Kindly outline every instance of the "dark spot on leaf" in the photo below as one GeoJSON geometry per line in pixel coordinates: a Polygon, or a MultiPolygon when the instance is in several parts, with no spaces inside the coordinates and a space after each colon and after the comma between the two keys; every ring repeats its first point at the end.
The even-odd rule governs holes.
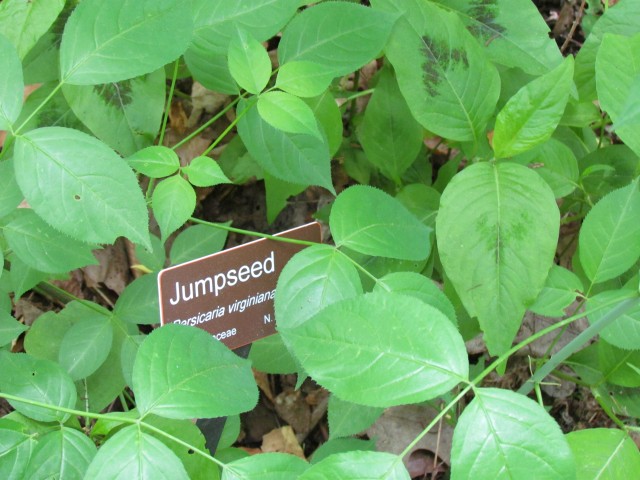
{"type": "Polygon", "coordinates": [[[131,80],[126,80],[121,82],[94,86],[94,91],[104,100],[107,105],[111,105],[119,109],[133,102],[132,93],[131,80]]]}
{"type": "Polygon", "coordinates": [[[36,372],[32,372],[31,376],[32,374],[32,376],[36,376],[36,372]]]}
{"type": "Polygon", "coordinates": [[[189,449],[188,452],[189,455],[191,455],[195,453],[193,449],[189,449]]]}
{"type": "Polygon", "coordinates": [[[485,40],[487,42],[504,33],[506,29],[496,21],[499,11],[499,7],[496,0],[471,0],[470,7],[467,13],[475,21],[468,27],[470,32],[475,36],[485,40]]]}
{"type": "Polygon", "coordinates": [[[77,201],[81,200],[81,196],[77,194],[75,194],[74,197],[75,200],[77,201]]]}
{"type": "Polygon", "coordinates": [[[423,76],[424,84],[429,95],[433,97],[438,96],[437,86],[441,81],[441,72],[453,68],[459,64],[463,64],[466,68],[469,65],[467,55],[465,51],[461,49],[452,49],[442,41],[431,38],[427,36],[422,36],[422,52],[426,58],[423,68],[424,75],[423,76]]]}

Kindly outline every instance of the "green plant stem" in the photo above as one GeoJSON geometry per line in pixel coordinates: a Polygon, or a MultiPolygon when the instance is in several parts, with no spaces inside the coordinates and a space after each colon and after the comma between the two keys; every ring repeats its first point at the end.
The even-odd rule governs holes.
{"type": "Polygon", "coordinates": [[[201,155],[205,156],[218,145],[235,126],[238,122],[256,103],[255,101],[250,103],[247,107],[240,112],[236,114],[236,118],[235,118],[206,150],[201,155]]]}
{"type": "Polygon", "coordinates": [[[174,94],[177,78],[179,66],[179,57],[174,63],[174,67],[172,77],[172,79],[167,100],[164,114],[161,126],[160,134],[158,142],[158,145],[163,145],[166,129],[168,121],[169,113],[174,94]]]}
{"type": "MultiPolygon", "coordinates": [[[[374,281],[377,284],[379,284],[379,279],[372,274],[365,268],[352,258],[344,252],[340,250],[336,246],[336,250],[341,254],[359,270],[374,281]]],[[[391,291],[389,287],[383,284],[382,284],[384,289],[387,291],[391,291]]]]}
{"type": "Polygon", "coordinates": [[[357,92],[344,98],[345,100],[345,105],[349,103],[351,101],[357,98],[371,94],[375,91],[375,88],[369,88],[371,89],[364,90],[360,92],[357,92]]]}
{"type": "Polygon", "coordinates": [[[51,99],[61,89],[64,84],[65,83],[61,81],[50,93],[22,123],[20,126],[15,129],[12,133],[16,137],[20,132],[32,119],[51,99]]]}
{"type": "Polygon", "coordinates": [[[43,281],[34,289],[37,291],[45,295],[50,295],[64,303],[68,303],[72,301],[76,301],[85,305],[100,314],[105,315],[105,311],[99,308],[92,302],[79,298],[68,292],[47,281],[43,281]]]}

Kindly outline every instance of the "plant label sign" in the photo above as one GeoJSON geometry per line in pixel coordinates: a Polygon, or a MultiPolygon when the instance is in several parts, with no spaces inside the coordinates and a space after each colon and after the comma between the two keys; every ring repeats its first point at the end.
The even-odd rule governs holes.
{"type": "MultiPolygon", "coordinates": [[[[305,245],[275,241],[270,239],[261,239],[162,270],[158,277],[161,324],[178,323],[204,329],[231,349],[235,349],[275,333],[274,309],[273,302],[277,279],[284,266],[293,255],[303,249],[305,245]]],[[[320,224],[315,222],[275,235],[304,241],[321,242],[320,224]]]]}

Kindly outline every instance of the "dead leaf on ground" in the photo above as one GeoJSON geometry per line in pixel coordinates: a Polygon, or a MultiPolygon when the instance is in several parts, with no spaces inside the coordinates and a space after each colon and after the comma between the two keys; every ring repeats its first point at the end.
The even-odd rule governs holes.
{"type": "Polygon", "coordinates": [[[268,432],[263,438],[262,449],[263,452],[272,452],[287,453],[295,455],[301,458],[305,459],[304,453],[299,443],[293,430],[290,426],[285,426],[268,432]]]}

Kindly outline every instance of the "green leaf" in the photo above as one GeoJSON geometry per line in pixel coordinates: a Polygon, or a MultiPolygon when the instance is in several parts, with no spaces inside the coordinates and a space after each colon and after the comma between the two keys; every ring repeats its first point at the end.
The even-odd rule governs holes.
{"type": "Polygon", "coordinates": [[[258,398],[258,393],[249,362],[237,356],[203,330],[180,325],[170,324],[156,330],[150,334],[140,347],[134,366],[133,381],[138,410],[142,416],[151,413],[168,418],[184,419],[193,418],[208,418],[231,415],[247,411],[254,407],[258,398]]]}
{"type": "Polygon", "coordinates": [[[279,32],[296,12],[297,8],[304,3],[299,0],[265,0],[258,2],[251,0],[241,0],[230,2],[212,2],[208,0],[193,0],[192,5],[192,14],[195,26],[194,37],[184,57],[188,67],[194,78],[210,89],[221,93],[238,94],[238,88],[228,69],[227,55],[230,41],[239,28],[249,32],[259,43],[268,40],[279,32]]]}
{"type": "Polygon", "coordinates": [[[158,323],[159,317],[159,305],[157,279],[157,274],[146,274],[135,280],[126,287],[116,302],[113,313],[126,323],[135,324],[148,325],[158,323]]]}
{"type": "Polygon", "coordinates": [[[296,456],[289,454],[273,452],[246,457],[232,462],[228,464],[223,471],[222,480],[241,480],[258,478],[261,480],[298,480],[307,469],[309,465],[304,460],[296,456]]]}
{"type": "Polygon", "coordinates": [[[30,457],[36,442],[33,436],[26,432],[20,423],[9,420],[6,416],[0,419],[0,474],[2,478],[13,479],[18,479],[25,478],[24,474],[30,457]]]}
{"type": "Polygon", "coordinates": [[[158,145],[150,146],[138,151],[126,159],[128,164],[138,172],[152,178],[162,178],[176,173],[180,167],[180,161],[178,156],[175,151],[167,147],[158,145]]]}
{"type": "Polygon", "coordinates": [[[569,56],[563,63],[548,73],[533,80],[519,90],[507,103],[497,115],[493,139],[493,147],[497,158],[509,157],[531,149],[549,139],[560,121],[565,109],[573,83],[573,57],[569,56]]]}
{"type": "Polygon", "coordinates": [[[196,205],[196,195],[194,189],[184,178],[179,175],[174,175],[158,183],[152,194],[152,209],[161,231],[161,241],[164,243],[170,234],[182,226],[192,215],[196,205]]]}
{"type": "Polygon", "coordinates": [[[30,120],[22,126],[22,131],[26,131],[33,130],[40,127],[50,127],[52,126],[72,128],[89,134],[89,130],[80,122],[71,109],[56,79],[56,81],[45,84],[38,88],[28,96],[25,102],[19,119],[17,123],[21,123],[30,120]]]}
{"type": "Polygon", "coordinates": [[[321,65],[335,77],[345,75],[354,71],[376,58],[384,47],[394,22],[394,17],[383,12],[346,2],[327,2],[308,8],[294,18],[287,26],[283,33],[278,49],[278,58],[281,65],[293,61],[308,61],[321,65]]]}
{"type": "Polygon", "coordinates": [[[324,187],[333,192],[333,188],[331,180],[330,159],[327,142],[311,135],[289,134],[273,127],[262,119],[256,108],[249,107],[246,102],[240,102],[237,109],[239,116],[246,108],[250,108],[238,122],[238,133],[249,152],[259,165],[272,175],[285,181],[296,184],[317,185],[324,187]]]}
{"type": "MultiPolygon", "coordinates": [[[[640,349],[640,305],[628,310],[600,331],[600,336],[609,343],[617,347],[625,349],[640,349]]],[[[621,301],[628,297],[628,291],[622,289],[602,292],[590,298],[587,302],[587,310],[598,309],[588,315],[589,324],[594,324],[616,306],[615,303],[607,307],[607,305],[617,300],[621,301]]]]}
{"type": "Polygon", "coordinates": [[[343,126],[342,115],[336,101],[331,92],[328,90],[316,97],[303,99],[311,108],[320,125],[323,129],[328,141],[329,152],[332,157],[340,149],[343,139],[343,126]]]}
{"type": "Polygon", "coordinates": [[[126,236],[131,240],[149,247],[148,218],[146,204],[135,176],[128,166],[114,151],[98,140],[76,130],[58,127],[46,127],[31,131],[16,138],[14,162],[16,179],[30,206],[49,224],[72,237],[90,243],[113,243],[118,236],[126,236]]]}
{"type": "Polygon", "coordinates": [[[152,234],[150,236],[153,251],[150,251],[140,245],[135,245],[135,257],[140,265],[132,265],[132,268],[137,268],[143,266],[152,271],[158,271],[164,268],[166,260],[166,254],[164,246],[160,239],[156,235],[152,234]]]}
{"type": "Polygon", "coordinates": [[[49,279],[54,275],[41,272],[28,266],[17,256],[12,255],[8,258],[11,263],[10,279],[11,287],[14,292],[15,298],[20,298],[25,293],[42,281],[49,279]]]}
{"type": "Polygon", "coordinates": [[[10,343],[17,338],[20,334],[28,329],[28,327],[21,323],[10,314],[0,310],[0,348],[10,343]]]}
{"type": "Polygon", "coordinates": [[[14,160],[10,156],[7,160],[0,162],[0,218],[14,211],[15,208],[19,205],[23,198],[23,195],[16,181],[14,170],[14,160]]]}
{"type": "Polygon", "coordinates": [[[94,246],[72,239],[49,226],[30,209],[18,209],[15,218],[4,227],[4,235],[10,247],[25,263],[33,268],[49,273],[63,273],[89,265],[99,264],[92,252],[94,246]]]}
{"type": "Polygon", "coordinates": [[[318,463],[333,454],[350,452],[355,451],[375,451],[376,447],[375,440],[363,440],[356,438],[347,437],[345,438],[338,438],[327,441],[318,447],[314,452],[311,461],[312,464],[318,463]]]}
{"type": "MultiPolygon", "coordinates": [[[[41,36],[45,34],[65,5],[65,0],[53,0],[44,2],[16,0],[6,0],[0,3],[0,30],[5,37],[11,41],[17,50],[20,59],[24,59],[27,53],[34,47],[41,36]]],[[[18,72],[12,68],[7,68],[6,72],[18,72]]],[[[2,62],[3,68],[8,66],[2,62]]]]}
{"type": "Polygon", "coordinates": [[[132,479],[149,480],[153,479],[164,480],[188,480],[189,477],[178,457],[166,446],[160,441],[148,434],[141,431],[139,425],[131,425],[120,430],[103,444],[89,466],[84,478],[99,478],[103,480],[112,480],[128,478],[132,479]]]}
{"type": "Polygon", "coordinates": [[[260,42],[253,37],[248,31],[238,28],[230,41],[228,53],[229,70],[232,76],[239,86],[250,93],[257,95],[265,88],[271,75],[271,61],[267,52],[260,42]]]}
{"type": "MultiPolygon", "coordinates": [[[[596,66],[596,58],[604,36],[608,33],[630,36],[640,32],[640,25],[636,20],[640,15],[640,4],[633,1],[617,2],[613,7],[607,9],[598,20],[589,34],[585,43],[580,49],[576,58],[575,81],[578,88],[581,100],[590,101],[597,99],[596,86],[597,79],[596,66]]],[[[620,68],[628,68],[627,65],[621,64],[620,68]]]]}
{"type": "Polygon", "coordinates": [[[528,309],[540,315],[552,317],[561,317],[565,315],[564,309],[574,302],[578,292],[582,292],[584,287],[580,279],[577,275],[563,267],[557,265],[553,265],[550,271],[544,286],[534,303],[528,309]]]}
{"type": "MultiPolygon", "coordinates": [[[[38,359],[27,354],[15,353],[0,350],[0,363],[3,367],[0,371],[0,391],[34,401],[65,408],[74,408],[76,400],[76,389],[71,379],[58,364],[48,360],[38,359]]],[[[33,419],[45,422],[58,421],[63,423],[70,415],[60,411],[28,404],[19,401],[9,400],[9,402],[14,409],[26,416],[33,419]]]]}
{"type": "Polygon", "coordinates": [[[279,213],[287,206],[289,198],[300,193],[306,189],[306,185],[300,185],[289,183],[272,176],[268,172],[264,172],[264,179],[266,194],[267,220],[270,225],[275,221],[279,213]]]}
{"type": "Polygon", "coordinates": [[[135,359],[140,345],[146,337],[145,335],[135,335],[131,336],[127,336],[122,343],[120,355],[121,365],[121,372],[127,386],[129,386],[133,384],[132,378],[135,359]]]}
{"type": "Polygon", "coordinates": [[[399,89],[394,76],[390,68],[384,68],[378,75],[378,83],[365,111],[364,118],[358,129],[357,133],[368,160],[376,166],[387,177],[399,184],[401,176],[416,158],[423,144],[423,128],[413,117],[410,110],[399,89]]]}
{"type": "Polygon", "coordinates": [[[180,232],[173,242],[170,253],[171,264],[173,265],[186,262],[218,252],[223,249],[229,233],[225,230],[206,225],[192,225],[180,232]]]}
{"type": "Polygon", "coordinates": [[[478,163],[467,168],[453,178],[443,193],[436,223],[438,249],[444,270],[454,286],[469,315],[478,317],[489,351],[493,354],[500,354],[507,350],[516,334],[527,307],[533,303],[542,289],[554,259],[559,229],[559,211],[552,191],[536,173],[525,167],[509,163],[478,163]]]}
{"type": "Polygon", "coordinates": [[[449,391],[468,376],[468,360],[463,340],[447,318],[439,310],[409,296],[390,293],[372,293],[333,303],[302,324],[292,328],[278,327],[281,334],[307,372],[319,383],[344,400],[369,406],[382,407],[425,401],[449,391]]]}
{"type": "Polygon", "coordinates": [[[60,429],[47,434],[40,438],[34,449],[25,474],[25,478],[51,478],[68,479],[83,478],[88,467],[97,452],[96,446],[87,436],[77,430],[62,426],[60,429]]]}
{"type": "Polygon", "coordinates": [[[626,480],[630,472],[640,471],[640,454],[637,447],[633,441],[625,432],[616,429],[598,428],[591,428],[568,433],[566,437],[574,456],[577,469],[577,478],[581,479],[614,480],[626,480]]]}
{"type": "Polygon", "coordinates": [[[18,118],[22,109],[24,84],[23,82],[22,67],[18,53],[10,41],[0,33],[0,63],[3,67],[0,71],[0,130],[11,130],[13,124],[18,118]]]}
{"type": "Polygon", "coordinates": [[[483,49],[466,29],[457,15],[443,10],[430,2],[414,2],[410,0],[373,0],[373,7],[403,15],[395,26],[384,52],[395,69],[399,87],[414,117],[427,129],[450,140],[469,141],[477,144],[484,139],[487,122],[494,113],[500,90],[500,80],[496,68],[487,58],[483,49]]]}
{"type": "Polygon", "coordinates": [[[325,245],[314,245],[299,252],[285,265],[278,279],[274,303],[278,328],[287,328],[299,326],[315,315],[320,310],[338,301],[355,297],[362,294],[362,286],[357,271],[348,258],[331,246],[325,245]]]}
{"type": "Polygon", "coordinates": [[[64,368],[74,381],[87,377],[96,371],[105,361],[111,348],[113,339],[113,328],[106,316],[89,320],[82,320],[71,327],[65,334],[60,344],[59,363],[64,368]]]}
{"type": "Polygon", "coordinates": [[[60,69],[63,82],[76,85],[90,85],[120,81],[149,73],[176,59],[185,51],[191,39],[193,26],[189,2],[182,0],[142,0],[135,2],[124,0],[112,0],[107,7],[101,0],[84,0],[75,9],[66,23],[60,47],[60,69]]]}
{"type": "Polygon", "coordinates": [[[328,409],[328,421],[329,425],[330,439],[334,439],[340,437],[345,437],[358,434],[371,426],[380,416],[383,412],[385,408],[364,406],[342,400],[334,395],[329,398],[328,409]]]}
{"type": "Polygon", "coordinates": [[[291,61],[280,66],[276,81],[276,87],[288,93],[301,97],[313,97],[322,94],[329,86],[333,78],[333,74],[322,64],[310,61],[291,61]]]}
{"type": "Polygon", "coordinates": [[[632,350],[623,350],[607,343],[601,339],[598,344],[599,369],[603,376],[603,380],[610,384],[632,388],[636,388],[640,387],[640,349],[632,350]]]}
{"type": "Polygon", "coordinates": [[[367,451],[352,451],[332,455],[311,466],[299,479],[304,480],[348,479],[353,480],[410,480],[410,476],[399,457],[390,453],[367,451]]]}
{"type": "Polygon", "coordinates": [[[637,179],[626,187],[610,192],[593,207],[583,222],[579,237],[580,262],[588,278],[595,284],[617,277],[633,266],[640,256],[640,193],[637,179]]]}
{"type": "Polygon", "coordinates": [[[602,109],[607,112],[613,121],[616,132],[620,137],[636,154],[640,156],[640,141],[637,134],[640,123],[628,109],[638,102],[640,95],[640,84],[638,80],[640,76],[640,32],[631,38],[620,35],[604,34],[596,59],[596,82],[599,102],[602,109]],[[623,123],[617,124],[622,119],[623,123]]]}
{"type": "Polygon", "coordinates": [[[440,202],[440,192],[433,188],[422,184],[407,184],[398,193],[396,197],[404,206],[424,224],[431,228],[435,228],[435,224],[440,202]]]}
{"type": "Polygon", "coordinates": [[[214,186],[223,183],[232,183],[223,172],[221,168],[215,160],[206,156],[198,156],[193,159],[188,166],[182,168],[182,170],[187,176],[190,183],[195,186],[204,187],[214,186]]]}
{"type": "Polygon", "coordinates": [[[516,67],[531,75],[542,75],[562,62],[562,56],[556,43],[549,35],[549,28],[531,0],[496,0],[488,2],[476,2],[472,0],[447,1],[443,0],[434,0],[443,8],[456,12],[460,17],[469,31],[485,48],[490,59],[496,63],[511,67],[516,67]]]}
{"type": "Polygon", "coordinates": [[[163,69],[159,69],[150,74],[128,80],[100,85],[77,85],[64,84],[63,90],[64,95],[74,113],[94,135],[124,156],[131,155],[143,148],[151,145],[158,134],[164,108],[165,94],[165,77],[163,69]]]}
{"type": "Polygon", "coordinates": [[[275,334],[258,340],[252,343],[248,358],[251,360],[254,369],[266,373],[290,374],[298,372],[299,366],[288,350],[279,334],[275,334]]]}
{"type": "Polygon", "coordinates": [[[380,190],[367,186],[357,185],[344,190],[336,199],[333,205],[330,218],[331,231],[337,246],[343,246],[368,255],[387,257],[406,260],[425,260],[430,254],[430,238],[432,229],[424,225],[397,200],[380,190]],[[375,208],[362,208],[366,205],[375,206],[375,208]]]}
{"type": "Polygon", "coordinates": [[[388,274],[378,280],[373,291],[389,291],[410,296],[418,299],[442,312],[451,322],[454,326],[457,325],[457,320],[455,310],[451,302],[443,292],[436,285],[433,281],[423,275],[413,272],[402,271],[388,274]]]}
{"type": "Polygon", "coordinates": [[[533,475],[537,478],[571,479],[576,478],[576,468],[570,448],[558,425],[541,406],[529,398],[508,390],[489,388],[475,389],[476,396],[461,414],[454,432],[451,456],[451,480],[464,479],[529,478],[533,475]]]}
{"type": "Polygon", "coordinates": [[[314,114],[310,107],[301,99],[285,92],[272,91],[263,94],[258,97],[257,108],[261,118],[272,126],[287,133],[309,135],[322,139],[314,114]]]}

